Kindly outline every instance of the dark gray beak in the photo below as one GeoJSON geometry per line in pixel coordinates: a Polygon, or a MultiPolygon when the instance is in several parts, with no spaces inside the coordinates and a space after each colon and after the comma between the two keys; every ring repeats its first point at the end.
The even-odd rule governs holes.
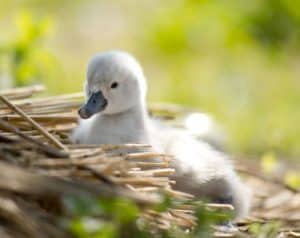
{"type": "Polygon", "coordinates": [[[101,91],[98,92],[94,93],[93,93],[88,100],[86,104],[85,104],[80,108],[78,112],[81,118],[85,119],[89,118],[93,115],[104,110],[105,109],[107,105],[107,101],[104,97],[101,91]]]}

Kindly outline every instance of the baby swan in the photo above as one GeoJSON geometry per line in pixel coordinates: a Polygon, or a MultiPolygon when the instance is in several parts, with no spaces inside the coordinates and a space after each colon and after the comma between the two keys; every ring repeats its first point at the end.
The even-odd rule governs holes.
{"type": "Polygon", "coordinates": [[[77,143],[92,144],[111,144],[134,143],[150,143],[148,136],[148,126],[145,102],[146,84],[142,69],[135,59],[127,53],[110,51],[105,53],[95,55],[88,64],[85,86],[86,104],[79,109],[79,113],[80,117],[86,120],[80,120],[80,124],[73,134],[73,141],[77,143]]]}
{"type": "Polygon", "coordinates": [[[229,203],[235,207],[235,219],[240,218],[248,214],[250,203],[250,191],[238,178],[229,159],[221,153],[216,151],[206,143],[196,140],[182,131],[176,129],[164,127],[148,117],[146,110],[145,98],[147,89],[146,82],[141,66],[132,56],[124,52],[116,51],[110,51],[95,55],[89,62],[87,70],[87,78],[85,86],[86,103],[80,108],[79,114],[82,119],[79,125],[74,131],[72,137],[73,142],[87,144],[107,144],[140,143],[151,144],[155,151],[173,155],[175,158],[171,164],[176,170],[174,177],[176,184],[175,188],[191,193],[199,197],[207,198],[214,202],[229,203]]]}

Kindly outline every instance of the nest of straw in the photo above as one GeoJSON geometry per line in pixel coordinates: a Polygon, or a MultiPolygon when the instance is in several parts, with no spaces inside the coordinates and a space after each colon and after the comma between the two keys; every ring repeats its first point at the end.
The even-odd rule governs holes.
{"type": "MultiPolygon", "coordinates": [[[[83,101],[83,95],[79,93],[49,97],[31,97],[45,89],[41,85],[31,87],[19,88],[0,92],[0,157],[0,237],[70,237],[69,233],[57,224],[57,219],[66,216],[63,201],[64,197],[69,195],[80,196],[84,194],[107,198],[121,197],[134,201],[143,211],[143,217],[148,220],[159,229],[168,229],[174,225],[190,230],[195,224],[192,207],[175,207],[161,213],[148,209],[161,200],[157,193],[163,191],[173,198],[184,200],[192,198],[192,196],[172,189],[172,180],[168,177],[174,173],[174,169],[169,167],[169,161],[173,158],[167,155],[140,151],[149,145],[137,145],[133,144],[119,145],[75,145],[70,143],[69,138],[70,131],[77,125],[77,110],[83,101]]],[[[259,187],[259,191],[255,190],[254,208],[250,216],[243,221],[239,223],[239,231],[234,233],[224,233],[217,230],[214,235],[219,237],[242,236],[249,237],[249,226],[254,223],[264,224],[274,220],[281,220],[281,225],[278,232],[282,235],[300,237],[299,231],[300,223],[300,192],[289,187],[279,180],[264,177],[260,171],[250,162],[237,163],[237,169],[243,174],[250,186],[259,187]]],[[[185,110],[175,106],[155,105],[150,112],[172,120],[185,110]]],[[[207,204],[207,207],[219,207],[223,209],[231,209],[229,205],[207,204]]]]}

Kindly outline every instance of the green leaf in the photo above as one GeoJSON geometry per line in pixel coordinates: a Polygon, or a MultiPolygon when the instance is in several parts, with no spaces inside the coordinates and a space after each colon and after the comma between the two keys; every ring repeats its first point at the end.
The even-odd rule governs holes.
{"type": "Polygon", "coordinates": [[[284,182],[289,186],[292,188],[296,189],[300,189],[300,173],[295,171],[288,171],[284,178],[284,182]]]}
{"type": "Polygon", "coordinates": [[[277,158],[274,153],[270,152],[269,152],[265,154],[261,157],[261,167],[264,172],[270,174],[274,173],[277,168],[278,168],[279,162],[277,158]]]}

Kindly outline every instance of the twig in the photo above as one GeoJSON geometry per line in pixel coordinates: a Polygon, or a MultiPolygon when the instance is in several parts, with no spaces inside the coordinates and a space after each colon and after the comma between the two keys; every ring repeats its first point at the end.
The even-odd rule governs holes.
{"type": "Polygon", "coordinates": [[[24,87],[11,89],[3,90],[0,91],[0,94],[5,96],[12,100],[13,99],[19,99],[26,98],[31,96],[35,93],[41,92],[45,90],[45,87],[42,85],[34,85],[32,86],[24,87]]]}
{"type": "MultiPolygon", "coordinates": [[[[78,118],[77,116],[73,115],[60,115],[56,114],[58,115],[30,115],[30,119],[31,118],[36,121],[45,122],[66,122],[77,122],[78,118]]],[[[0,118],[2,117],[3,119],[8,120],[18,121],[22,120],[22,117],[15,115],[3,115],[5,116],[0,116],[0,118]]]]}
{"type": "Polygon", "coordinates": [[[68,151],[67,147],[65,146],[52,135],[46,130],[33,120],[24,112],[19,108],[11,103],[5,96],[1,95],[0,94],[0,98],[2,102],[3,102],[14,111],[19,114],[22,118],[28,122],[36,129],[42,134],[49,140],[53,143],[58,147],[63,150],[68,151]]]}
{"type": "Polygon", "coordinates": [[[35,238],[41,237],[46,237],[37,229],[36,224],[33,223],[31,219],[26,219],[26,217],[22,210],[20,209],[14,201],[8,199],[2,198],[0,198],[0,210],[2,220],[3,218],[8,220],[11,222],[13,221],[18,227],[21,230],[30,237],[35,238]]]}
{"type": "Polygon", "coordinates": [[[21,132],[20,130],[9,123],[4,121],[1,118],[0,120],[0,128],[7,131],[11,132],[32,143],[36,145],[43,151],[51,156],[55,157],[64,158],[68,157],[68,154],[64,152],[60,151],[53,147],[45,144],[37,140],[36,140],[29,136],[21,132]]]}
{"type": "Polygon", "coordinates": [[[258,172],[253,170],[248,167],[240,166],[236,166],[236,170],[239,172],[247,174],[247,175],[259,178],[264,181],[266,181],[275,184],[284,188],[294,193],[298,193],[299,191],[300,190],[295,188],[288,186],[290,185],[285,184],[284,182],[274,178],[269,178],[258,172]]]}
{"type": "Polygon", "coordinates": [[[90,172],[97,178],[101,181],[109,185],[113,186],[117,186],[117,184],[116,184],[107,176],[103,174],[91,167],[87,165],[78,165],[78,167],[86,170],[90,172]]]}
{"type": "Polygon", "coordinates": [[[55,177],[53,177],[42,175],[34,174],[28,171],[6,163],[0,162],[0,190],[4,190],[27,195],[41,197],[62,196],[67,194],[76,196],[83,195],[87,195],[100,196],[106,198],[122,197],[133,200],[140,206],[145,207],[153,205],[160,201],[156,196],[146,195],[133,192],[119,186],[111,186],[103,183],[100,187],[98,182],[97,184],[85,181],[73,180],[75,181],[69,181],[55,177]]]}

